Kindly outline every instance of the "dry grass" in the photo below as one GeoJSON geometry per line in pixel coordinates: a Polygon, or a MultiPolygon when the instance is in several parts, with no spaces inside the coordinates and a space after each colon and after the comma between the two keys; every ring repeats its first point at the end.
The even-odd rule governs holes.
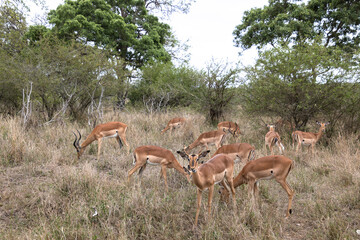
{"type": "MultiPolygon", "coordinates": [[[[192,228],[195,215],[196,191],[195,186],[188,184],[185,178],[173,170],[168,170],[169,191],[165,193],[163,180],[159,180],[160,168],[150,166],[145,170],[141,182],[135,174],[129,184],[126,180],[127,172],[132,166],[132,154],[127,155],[125,149],[119,150],[117,143],[114,139],[105,139],[100,161],[95,159],[97,148],[95,143],[88,148],[79,162],[76,158],[76,152],[72,145],[73,138],[72,131],[77,127],[85,136],[91,131],[89,127],[75,123],[66,123],[22,129],[19,118],[0,118],[0,239],[218,239],[357,239],[356,229],[360,229],[360,157],[359,144],[354,137],[337,136],[327,148],[317,144],[316,155],[312,156],[304,152],[296,156],[290,146],[289,142],[285,140],[286,155],[295,161],[295,166],[288,178],[289,183],[296,192],[293,203],[293,215],[288,219],[284,219],[287,203],[287,195],[280,185],[273,181],[264,181],[260,183],[260,200],[257,212],[251,210],[245,187],[237,189],[237,209],[218,202],[219,196],[215,195],[211,219],[203,208],[200,213],[198,230],[192,228]],[[99,214],[93,217],[95,208],[99,214]]],[[[117,115],[112,113],[106,115],[106,121],[121,121],[129,125],[127,138],[132,150],[141,145],[152,144],[168,148],[173,152],[192,142],[200,133],[215,128],[205,124],[204,116],[186,111],[173,113],[153,115],[131,112],[117,115]],[[181,131],[175,132],[171,138],[166,134],[161,136],[160,131],[171,117],[184,116],[191,120],[181,131]]],[[[229,116],[230,120],[236,120],[244,133],[240,141],[254,144],[257,149],[257,158],[265,155],[263,139],[266,129],[258,126],[252,121],[240,116],[229,116]]],[[[203,207],[207,204],[207,194],[204,194],[203,207]]],[[[235,175],[241,169],[238,165],[235,175]]],[[[181,165],[184,162],[178,158],[181,165]]]]}

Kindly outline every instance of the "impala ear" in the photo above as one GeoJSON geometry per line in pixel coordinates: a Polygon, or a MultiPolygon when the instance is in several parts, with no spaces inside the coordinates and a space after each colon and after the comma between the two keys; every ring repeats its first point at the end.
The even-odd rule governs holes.
{"type": "Polygon", "coordinates": [[[326,122],[325,125],[326,127],[326,125],[330,124],[330,122],[326,122]]]}
{"type": "Polygon", "coordinates": [[[187,154],[183,151],[177,151],[177,152],[183,159],[187,159],[189,162],[190,160],[187,154]]]}
{"type": "Polygon", "coordinates": [[[321,125],[321,123],[317,121],[316,120],[316,124],[321,125]]]}
{"type": "Polygon", "coordinates": [[[210,151],[211,150],[207,150],[205,151],[200,154],[199,155],[197,160],[198,160],[203,157],[207,157],[206,156],[210,151]]]}

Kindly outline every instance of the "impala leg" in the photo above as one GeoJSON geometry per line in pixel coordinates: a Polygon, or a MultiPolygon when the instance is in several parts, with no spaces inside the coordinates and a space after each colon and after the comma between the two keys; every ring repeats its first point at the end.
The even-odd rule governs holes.
{"type": "Polygon", "coordinates": [[[202,191],[203,190],[197,189],[197,208],[196,213],[194,226],[197,226],[199,213],[200,211],[201,203],[202,195],[202,191]]]}
{"type": "Polygon", "coordinates": [[[248,195],[250,199],[252,207],[256,206],[255,205],[254,197],[254,193],[255,181],[249,181],[248,184],[249,186],[248,191],[248,195]]]}
{"type": "Polygon", "coordinates": [[[126,140],[126,137],[124,133],[120,135],[121,140],[122,140],[125,145],[127,149],[127,154],[129,154],[130,147],[129,146],[126,140]]]}
{"type": "MultiPolygon", "coordinates": [[[[235,195],[235,190],[233,182],[233,177],[229,175],[230,176],[226,175],[226,181],[228,182],[232,195],[233,205],[235,208],[236,204],[235,195]]],[[[224,184],[226,184],[225,182],[224,184]]]]}
{"type": "Polygon", "coordinates": [[[161,172],[164,179],[166,191],[168,191],[168,186],[167,182],[166,169],[167,168],[166,165],[161,165],[161,172]]]}
{"type": "Polygon", "coordinates": [[[259,193],[258,186],[258,182],[255,182],[254,185],[253,193],[254,195],[255,203],[258,203],[258,201],[259,197],[258,199],[259,193]]]}
{"type": "Polygon", "coordinates": [[[116,139],[120,147],[120,150],[123,146],[122,142],[119,136],[117,136],[116,139]]]}
{"type": "Polygon", "coordinates": [[[273,149],[271,143],[269,146],[271,155],[275,155],[273,153],[273,149]]]}
{"type": "Polygon", "coordinates": [[[296,153],[298,153],[299,148],[301,144],[301,142],[299,140],[296,147],[296,153]]]}
{"type": "Polygon", "coordinates": [[[99,138],[98,141],[98,147],[97,160],[101,159],[99,158],[100,156],[101,148],[102,138],[99,138]]]}
{"type": "Polygon", "coordinates": [[[228,188],[228,187],[224,181],[223,180],[220,184],[224,187],[223,188],[220,192],[221,193],[220,197],[220,201],[222,201],[226,202],[227,205],[229,201],[229,193],[230,195],[228,188]]]}
{"type": "Polygon", "coordinates": [[[208,203],[208,215],[210,219],[211,217],[211,209],[213,194],[214,189],[214,185],[213,184],[210,188],[209,186],[209,190],[208,203]]]}
{"type": "Polygon", "coordinates": [[[289,215],[292,213],[291,204],[292,206],[292,201],[294,194],[294,192],[290,187],[286,181],[287,180],[278,179],[277,180],[283,188],[284,188],[288,195],[288,207],[286,215],[286,218],[290,216],[289,215]]]}
{"type": "MultiPolygon", "coordinates": [[[[143,167],[142,165],[136,165],[131,169],[129,170],[128,174],[128,178],[127,179],[129,183],[130,179],[131,175],[135,172],[141,167],[143,167]]],[[[142,171],[140,170],[139,174],[143,173],[142,172],[145,168],[145,166],[142,170],[142,171]]]]}
{"type": "Polygon", "coordinates": [[[169,132],[169,136],[172,136],[173,126],[171,126],[169,132]]]}

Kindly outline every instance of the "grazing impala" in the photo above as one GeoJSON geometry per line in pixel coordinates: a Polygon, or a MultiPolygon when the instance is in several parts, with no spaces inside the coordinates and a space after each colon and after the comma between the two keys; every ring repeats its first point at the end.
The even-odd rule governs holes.
{"type": "MultiPolygon", "coordinates": [[[[233,182],[234,184],[234,188],[238,187],[246,183],[249,185],[248,192],[252,200],[254,206],[258,194],[257,183],[260,180],[266,180],[275,179],[284,189],[288,195],[288,206],[286,216],[287,218],[292,212],[291,206],[292,204],[292,200],[294,195],[294,191],[290,187],[286,181],[286,179],[292,167],[293,161],[290,159],[282,155],[275,155],[271,156],[267,156],[248,162],[243,168],[233,182]]],[[[229,195],[229,191],[223,188],[221,191],[221,199],[227,200],[229,195]]]]}
{"type": "Polygon", "coordinates": [[[254,159],[255,157],[255,147],[247,143],[233,143],[235,144],[224,145],[222,146],[214,153],[212,157],[213,157],[218,154],[225,154],[229,156],[235,163],[242,161],[246,163],[254,159]],[[240,159],[237,161],[235,160],[240,159]]]}
{"type": "Polygon", "coordinates": [[[283,144],[281,143],[281,139],[279,134],[275,131],[275,127],[276,126],[267,124],[267,126],[269,129],[269,130],[265,136],[265,148],[267,152],[267,146],[268,146],[272,156],[273,154],[273,149],[272,149],[274,145],[277,145],[279,149],[280,154],[283,154],[284,148],[283,144]]]}
{"type": "Polygon", "coordinates": [[[233,184],[233,178],[234,162],[231,158],[224,154],[219,154],[215,156],[205,163],[200,165],[198,163],[199,159],[206,156],[210,152],[208,150],[196,155],[190,155],[183,151],[179,151],[177,152],[180,156],[189,161],[188,169],[184,167],[184,170],[191,174],[193,183],[197,186],[197,207],[194,225],[195,227],[197,224],[201,205],[202,193],[204,190],[209,189],[208,204],[208,215],[211,216],[211,207],[214,188],[214,183],[220,183],[230,192],[231,190],[234,207],[235,205],[235,190],[233,184]]]}
{"type": "Polygon", "coordinates": [[[293,143],[294,146],[294,142],[297,141],[297,145],[296,150],[297,153],[301,145],[307,145],[308,147],[308,152],[310,149],[310,145],[311,147],[312,153],[314,153],[314,149],[315,145],[320,139],[322,136],[323,132],[325,132],[326,126],[331,123],[330,122],[326,122],[326,123],[316,121],[317,124],[320,125],[319,131],[317,133],[309,132],[295,131],[292,133],[293,143]]]}
{"type": "Polygon", "coordinates": [[[172,130],[185,124],[186,123],[186,119],[185,118],[177,117],[178,118],[174,118],[169,121],[167,125],[161,132],[161,134],[162,134],[168,130],[170,129],[170,135],[172,131],[172,130]]]}
{"type": "Polygon", "coordinates": [[[201,146],[201,148],[200,152],[205,146],[206,150],[209,150],[208,145],[209,144],[213,144],[215,145],[217,149],[222,145],[227,134],[230,133],[232,134],[231,130],[222,129],[218,129],[218,130],[202,133],[194,142],[184,149],[185,151],[189,151],[199,146],[201,146]]]}
{"type": "Polygon", "coordinates": [[[171,151],[157,146],[147,145],[138,147],[134,151],[134,166],[128,173],[128,181],[130,181],[131,175],[140,168],[139,173],[140,177],[148,164],[153,165],[161,165],[161,175],[164,179],[166,190],[168,190],[167,178],[166,173],[166,168],[174,168],[187,178],[190,183],[190,179],[171,151]]]}
{"type": "Polygon", "coordinates": [[[77,135],[73,132],[75,136],[75,140],[73,144],[77,151],[77,155],[79,160],[85,149],[88,145],[94,141],[98,141],[98,148],[97,159],[99,159],[101,149],[101,145],[103,138],[111,138],[115,137],[118,142],[120,146],[121,149],[123,145],[123,143],[126,145],[127,149],[127,153],[129,153],[129,146],[127,142],[126,141],[126,135],[127,125],[121,122],[107,122],[109,123],[100,124],[96,126],[82,144],[79,143],[81,138],[81,133],[77,130],[79,134],[79,139],[77,139],[77,135]]]}
{"type": "Polygon", "coordinates": [[[229,121],[223,121],[225,122],[220,122],[217,126],[218,129],[223,129],[227,130],[230,129],[232,133],[234,138],[240,137],[241,133],[240,129],[237,123],[235,122],[236,123],[229,121]]]}

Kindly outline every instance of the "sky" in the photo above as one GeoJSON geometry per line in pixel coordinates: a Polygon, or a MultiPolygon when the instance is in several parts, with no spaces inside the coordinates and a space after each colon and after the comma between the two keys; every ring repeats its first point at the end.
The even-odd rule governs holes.
{"type": "MultiPolygon", "coordinates": [[[[236,48],[233,43],[234,37],[232,34],[236,26],[240,24],[244,12],[255,7],[262,7],[268,3],[268,0],[250,0],[246,1],[242,0],[198,0],[191,5],[189,13],[185,14],[181,13],[176,13],[172,15],[170,19],[166,21],[172,28],[175,35],[182,43],[186,42],[189,46],[190,60],[189,64],[198,69],[204,69],[207,65],[213,59],[217,61],[227,62],[231,64],[235,64],[239,62],[244,65],[253,65],[257,56],[257,52],[255,48],[244,51],[239,57],[240,48],[236,48]]],[[[44,0],[49,9],[55,9],[59,4],[63,4],[64,0],[44,0]]],[[[31,6],[31,13],[39,12],[38,8],[31,6]]]]}

